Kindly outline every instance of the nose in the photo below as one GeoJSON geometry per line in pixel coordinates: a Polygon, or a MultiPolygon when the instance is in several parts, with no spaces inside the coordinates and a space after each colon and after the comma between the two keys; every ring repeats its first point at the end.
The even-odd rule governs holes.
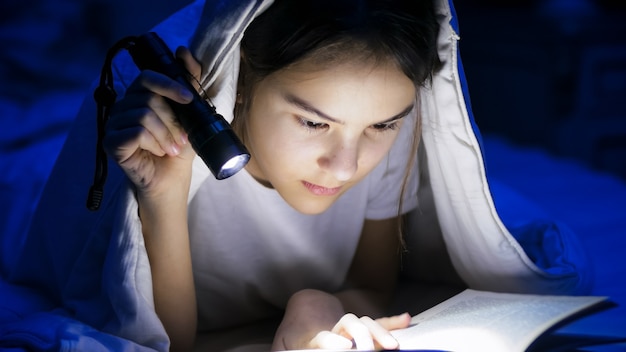
{"type": "Polygon", "coordinates": [[[336,180],[344,182],[349,180],[356,174],[358,167],[358,147],[356,142],[350,142],[346,141],[336,143],[326,151],[326,153],[318,159],[318,166],[333,175],[336,180]]]}

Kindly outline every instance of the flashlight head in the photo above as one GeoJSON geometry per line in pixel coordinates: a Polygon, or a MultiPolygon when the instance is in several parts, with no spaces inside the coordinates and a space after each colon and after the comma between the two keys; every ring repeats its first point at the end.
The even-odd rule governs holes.
{"type": "Polygon", "coordinates": [[[166,75],[186,87],[193,95],[192,101],[187,104],[182,104],[166,99],[177,117],[180,124],[187,133],[192,147],[205,163],[217,179],[224,179],[233,175],[246,165],[251,156],[224,118],[216,112],[214,107],[201,97],[187,78],[191,76],[186,70],[176,59],[163,40],[156,33],[151,32],[137,38],[133,46],[129,47],[128,51],[136,64],[142,70],[149,69],[166,75]]]}
{"type": "Polygon", "coordinates": [[[220,126],[227,127],[227,122],[218,120],[218,122],[200,129],[196,128],[189,135],[189,139],[194,149],[208,167],[214,176],[219,180],[227,178],[233,175],[239,171],[246,165],[250,158],[250,154],[237,137],[231,128],[220,128],[220,126]]]}
{"type": "Polygon", "coordinates": [[[250,159],[250,155],[229,124],[208,102],[202,99],[194,92],[196,98],[188,104],[179,104],[172,101],[168,101],[173,109],[179,121],[186,132],[191,145],[217,179],[224,179],[233,175],[242,169],[250,159]]]}

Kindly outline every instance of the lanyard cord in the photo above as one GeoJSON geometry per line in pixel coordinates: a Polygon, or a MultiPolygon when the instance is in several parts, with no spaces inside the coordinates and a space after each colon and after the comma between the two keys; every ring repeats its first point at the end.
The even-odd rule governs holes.
{"type": "Polygon", "coordinates": [[[90,188],[86,204],[88,209],[92,211],[98,210],[101,204],[103,197],[103,191],[108,171],[107,156],[103,146],[103,140],[105,132],[105,127],[109,118],[110,110],[116,100],[117,95],[114,89],[112,66],[112,62],[117,53],[124,49],[127,49],[134,44],[136,37],[131,36],[122,39],[116,43],[108,51],[106,57],[101,73],[99,85],[94,92],[94,98],[97,104],[97,133],[96,156],[96,161],[93,184],[90,188]]]}

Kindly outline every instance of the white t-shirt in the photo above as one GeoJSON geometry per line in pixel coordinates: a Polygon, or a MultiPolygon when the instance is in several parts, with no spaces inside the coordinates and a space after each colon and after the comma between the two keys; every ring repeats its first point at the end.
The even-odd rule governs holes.
{"type": "MultiPolygon", "coordinates": [[[[316,215],[304,215],[291,208],[275,190],[263,186],[244,170],[225,180],[217,180],[210,175],[202,183],[189,203],[189,226],[193,266],[198,305],[199,330],[207,330],[228,327],[275,316],[283,309],[292,294],[304,288],[313,288],[331,292],[340,289],[353,258],[365,219],[386,219],[397,215],[401,188],[411,147],[412,118],[405,123],[389,155],[364,179],[344,194],[324,213],[316,215]]],[[[416,206],[417,177],[413,173],[404,195],[403,213],[416,206]]]]}

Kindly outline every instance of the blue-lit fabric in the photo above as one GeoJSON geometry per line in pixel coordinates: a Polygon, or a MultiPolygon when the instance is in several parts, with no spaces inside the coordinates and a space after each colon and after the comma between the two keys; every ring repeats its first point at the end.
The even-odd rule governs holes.
{"type": "MultiPolygon", "coordinates": [[[[439,53],[445,67],[434,79],[432,90],[423,96],[423,140],[426,160],[420,161],[427,173],[437,216],[433,219],[422,219],[422,223],[437,222],[454,266],[464,281],[472,288],[499,291],[506,291],[563,294],[582,294],[590,291],[592,282],[592,271],[587,257],[576,236],[567,226],[553,221],[536,206],[489,176],[479,130],[474,119],[470,103],[470,95],[458,48],[458,41],[462,40],[452,1],[442,5],[439,12],[446,17],[442,22],[439,43],[439,53]]],[[[417,210],[413,216],[421,216],[417,210]]]]}
{"type": "MultiPolygon", "coordinates": [[[[168,350],[168,339],[154,309],[149,265],[137,216],[137,204],[131,189],[119,169],[112,168],[106,185],[104,202],[98,213],[87,212],[85,198],[93,177],[94,154],[91,147],[96,141],[95,106],[92,99],[88,97],[60,155],[44,192],[19,258],[0,294],[0,345],[19,350],[30,349],[55,350],[62,347],[69,351],[132,350],[168,350]],[[19,287],[33,287],[26,295],[19,287]]],[[[431,236],[442,236],[458,274],[472,288],[505,291],[578,294],[589,290],[590,270],[575,235],[560,225],[545,218],[539,209],[510,190],[487,177],[478,128],[471,112],[468,90],[458,50],[458,23],[451,3],[443,0],[438,4],[441,22],[440,54],[446,65],[434,79],[433,88],[423,94],[423,130],[424,158],[418,162],[426,173],[428,192],[433,196],[431,217],[423,221],[428,229],[441,228],[431,236]]],[[[207,0],[194,2],[159,25],[156,30],[171,47],[189,44],[197,57],[210,61],[202,80],[204,88],[212,87],[216,94],[213,100],[227,119],[235,100],[238,54],[236,50],[241,30],[249,18],[271,1],[232,2],[207,0]]],[[[134,66],[122,64],[116,66],[114,75],[125,76],[134,66]]],[[[195,179],[191,192],[197,191],[202,180],[195,179]]]]}

